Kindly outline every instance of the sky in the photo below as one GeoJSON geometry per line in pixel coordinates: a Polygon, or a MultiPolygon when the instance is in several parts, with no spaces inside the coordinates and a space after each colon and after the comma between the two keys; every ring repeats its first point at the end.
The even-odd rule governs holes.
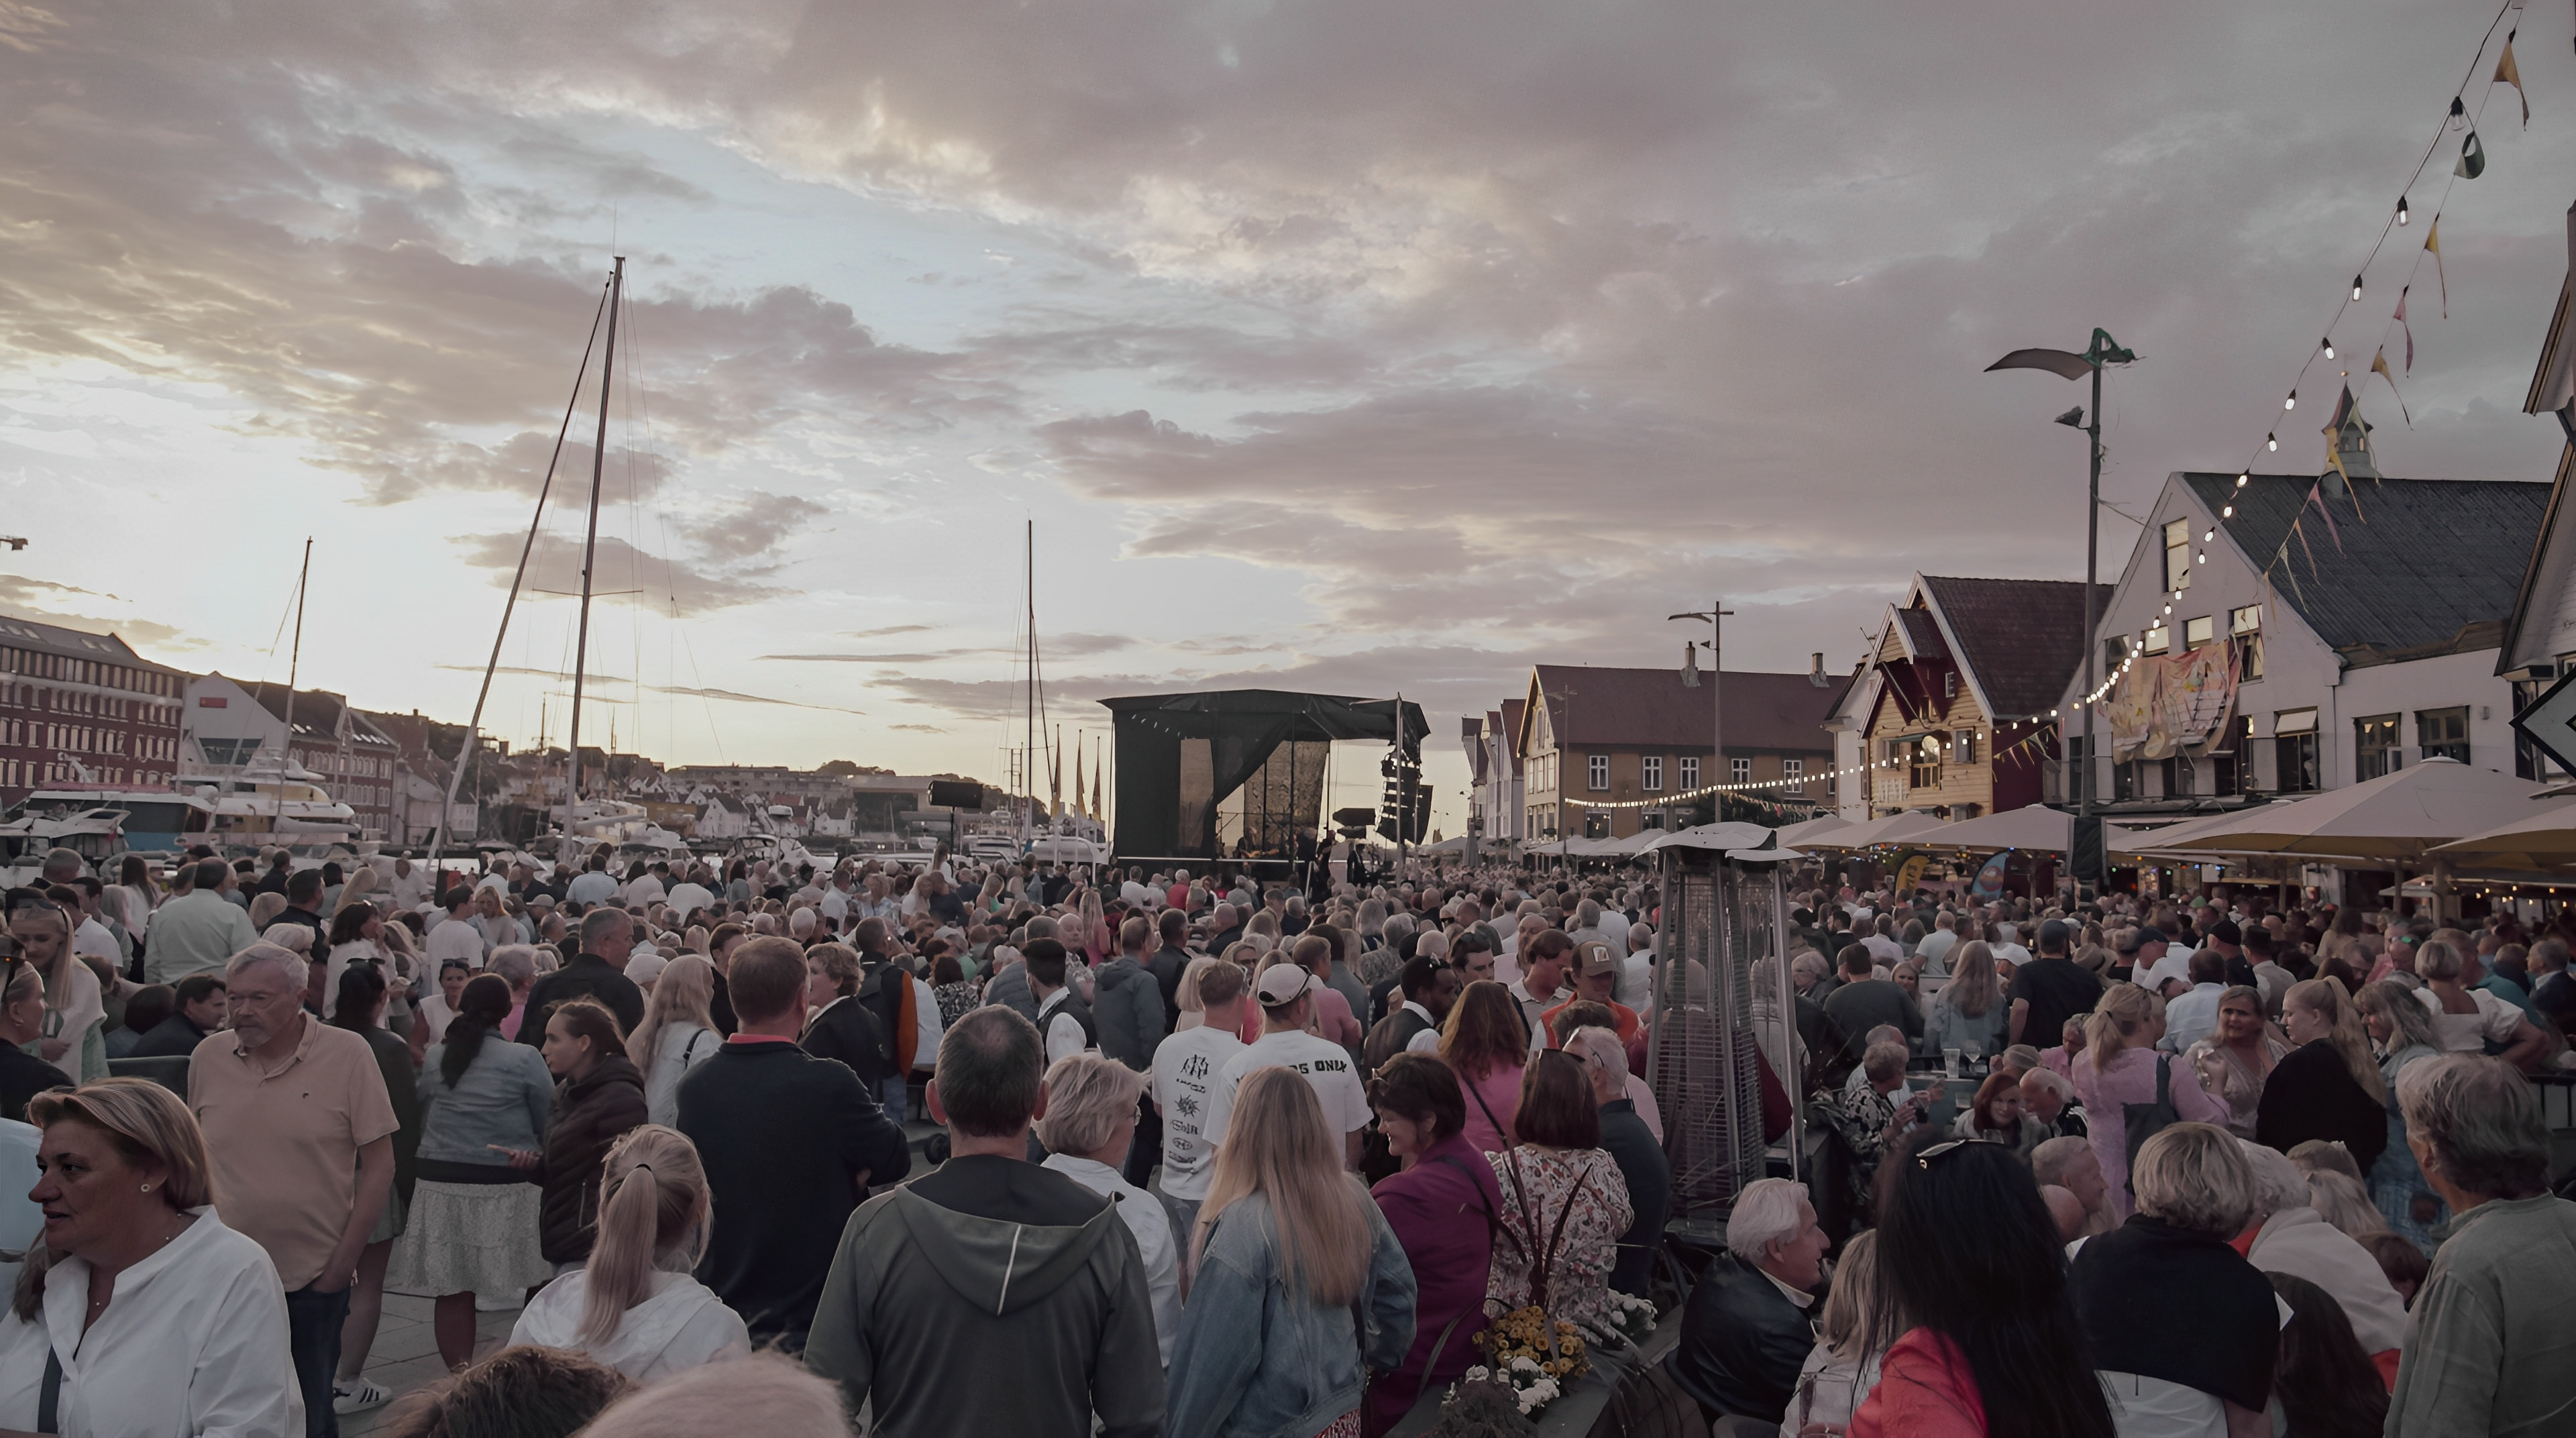
{"type": "Polygon", "coordinates": [[[2358,387],[2389,475],[2546,480],[2561,438],[2520,405],[2566,262],[2576,107],[2566,6],[2507,15],[2533,115],[2495,86],[2496,11],[2451,1],[1738,6],[1646,0],[793,3],[238,0],[222,7],[0,0],[0,533],[0,610],[117,632],[159,662],[282,680],[299,559],[313,541],[298,678],[372,708],[468,716],[552,458],[556,470],[484,720],[502,738],[562,740],[598,403],[595,367],[556,450],[613,255],[627,267],[601,484],[585,733],[674,762],[858,763],[998,778],[1019,721],[1023,538],[1031,529],[1049,723],[1104,736],[1103,695],[1253,686],[1420,700],[1447,830],[1463,815],[1456,719],[1520,694],[1532,663],[1677,664],[1687,629],[1663,616],[1726,599],[1728,668],[1847,670],[1912,575],[2081,576],[2084,442],[2050,423],[2082,387],[1986,364],[2027,344],[2079,349],[2097,324],[2141,356],[2105,386],[2106,569],[2169,471],[2316,468],[2336,374],[2386,341],[2412,423],[2383,382],[2358,387]],[[2459,181],[2442,115],[2455,91],[2475,118],[2488,169],[2459,181]],[[2403,188],[2411,210],[2341,305],[2403,188]],[[2387,317],[2411,280],[2412,372],[2387,317]],[[2418,238],[2440,211],[2441,275],[2418,238]]]}

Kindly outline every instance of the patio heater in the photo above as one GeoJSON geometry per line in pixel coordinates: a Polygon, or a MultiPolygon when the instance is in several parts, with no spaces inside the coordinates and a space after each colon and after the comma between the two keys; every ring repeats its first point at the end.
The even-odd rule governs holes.
{"type": "MultiPolygon", "coordinates": [[[[1759,1022],[1794,1027],[1794,1011],[1778,997],[1789,993],[1783,865],[1758,856],[1777,847],[1772,831],[1751,824],[1718,824],[1687,831],[1657,843],[1663,900],[1660,954],[1650,993],[1648,1080],[1666,1122],[1665,1147],[1673,1178],[1674,1229],[1694,1240],[1722,1243],[1724,1221],[1739,1193],[1767,1171],[1761,1108],[1759,1022]],[[1757,993],[1766,997],[1768,1013],[1757,1015],[1757,993]]],[[[1789,1067],[1777,1078],[1792,1095],[1799,1091],[1795,1042],[1779,1045],[1789,1067]]],[[[1788,1144],[1793,1175],[1800,1165],[1801,1134],[1795,1117],[1788,1144]]]]}

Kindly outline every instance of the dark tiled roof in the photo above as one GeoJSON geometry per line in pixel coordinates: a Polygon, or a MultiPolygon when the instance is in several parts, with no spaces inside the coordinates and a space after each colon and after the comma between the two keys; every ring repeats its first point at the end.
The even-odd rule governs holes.
{"type": "MultiPolygon", "coordinates": [[[[347,705],[341,696],[323,691],[294,691],[294,725],[297,738],[307,740],[336,740],[344,710],[351,723],[351,743],[360,746],[378,746],[390,749],[399,747],[360,712],[347,705]]],[[[288,692],[285,686],[254,682],[243,686],[273,716],[285,721],[288,692]]]]}
{"type": "MultiPolygon", "coordinates": [[[[1709,746],[1713,716],[1707,675],[1699,687],[1685,687],[1677,669],[1643,669],[1540,665],[1535,672],[1548,701],[1550,720],[1562,745],[1687,750],[1709,746]]],[[[1822,726],[1836,693],[1832,687],[1816,687],[1806,673],[1725,672],[1722,687],[1727,751],[1774,750],[1797,753],[1828,751],[1832,745],[1822,726]]]]}
{"type": "MultiPolygon", "coordinates": [[[[1508,736],[1517,736],[1526,705],[1526,699],[1515,698],[1504,700],[1501,711],[1504,733],[1508,736]]],[[[1523,771],[1523,762],[1515,744],[1510,746],[1514,776],[1520,776],[1523,771]]]]}
{"type": "Polygon", "coordinates": [[[0,616],[0,646],[21,649],[166,674],[177,674],[181,672],[140,658],[121,638],[113,634],[100,635],[12,616],[0,616]]]}
{"type": "Polygon", "coordinates": [[[1898,611],[1897,619],[1904,629],[1907,652],[1918,659],[1927,660],[1952,658],[1933,617],[1926,611],[1907,609],[1898,611]]]}
{"type": "Polygon", "coordinates": [[[2360,664],[2483,648],[2498,644],[2552,489],[2545,482],[2364,479],[2357,484],[2358,512],[2340,477],[2254,474],[2241,490],[2234,475],[2186,472],[2181,477],[2214,516],[2233,505],[2233,516],[2219,521],[2257,567],[2271,565],[2272,591],[2328,644],[2360,664]],[[2332,514],[2331,525],[2307,499],[2313,487],[2332,514]]]}
{"type": "MultiPolygon", "coordinates": [[[[2083,662],[2085,644],[2084,587],[2080,581],[1939,577],[1926,575],[1920,581],[1947,622],[1962,652],[1956,656],[1995,711],[1989,719],[2013,719],[2045,715],[2058,705],[2072,676],[2083,662]]],[[[2095,615],[2106,609],[2113,586],[2098,585],[2095,615]]]]}

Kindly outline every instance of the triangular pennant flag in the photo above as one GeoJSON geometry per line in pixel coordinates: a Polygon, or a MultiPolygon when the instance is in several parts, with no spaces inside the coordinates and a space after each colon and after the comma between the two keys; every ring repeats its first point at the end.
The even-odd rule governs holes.
{"type": "Polygon", "coordinates": [[[2316,563],[2312,546],[2305,535],[2301,521],[2294,519],[2292,531],[2299,539],[2311,566],[2312,577],[2322,578],[2316,563]]]}
{"type": "MultiPolygon", "coordinates": [[[[2285,534],[2273,563],[2266,567],[2265,576],[2267,583],[2273,567],[2277,566],[2290,582],[2301,608],[2305,607],[2303,587],[2297,584],[2294,567],[2290,564],[2288,553],[2289,534],[2285,534]]],[[[2292,532],[2296,532],[2295,520],[2292,532]]]]}
{"type": "Polygon", "coordinates": [[[2518,31],[2509,33],[2501,54],[2499,64],[2490,83],[2508,83],[2514,86],[2521,98],[2523,126],[2527,131],[2530,117],[2530,107],[2512,50],[2512,40],[2518,31]]]}
{"type": "Polygon", "coordinates": [[[2428,227],[2427,239],[2424,246],[2436,259],[2442,317],[2447,319],[2447,283],[2442,264],[2438,235],[2439,213],[2428,227]]]}
{"type": "Polygon", "coordinates": [[[2400,324],[2405,336],[2406,345],[2405,356],[2405,370],[2411,375],[2412,362],[2414,355],[2414,345],[2406,312],[2407,292],[2411,289],[2411,285],[2401,289],[2401,296],[2392,319],[2400,324]]]}
{"type": "Polygon", "coordinates": [[[2411,428],[2411,415],[2395,385],[2393,373],[2385,361],[2384,348],[2375,354],[2370,370],[2381,375],[2390,385],[2393,394],[2400,398],[2401,412],[2405,417],[2407,425],[2411,428]]]}
{"type": "MultiPolygon", "coordinates": [[[[2309,502],[2314,503],[2326,520],[2338,552],[2343,552],[2339,531],[2322,497],[2321,479],[2312,485],[2309,502]]],[[[2339,451],[2329,455],[2332,466],[2344,479],[2348,494],[2353,490],[2351,477],[2339,451]]]]}
{"type": "Polygon", "coordinates": [[[2482,143],[2477,133],[2473,129],[2465,135],[2460,158],[2455,165],[2455,175],[2465,178],[2475,179],[2483,173],[2486,161],[2482,143]]]}

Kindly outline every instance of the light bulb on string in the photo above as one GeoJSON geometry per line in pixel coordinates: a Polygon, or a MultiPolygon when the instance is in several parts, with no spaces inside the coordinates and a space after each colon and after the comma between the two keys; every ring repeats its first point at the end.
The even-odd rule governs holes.
{"type": "Polygon", "coordinates": [[[2267,433],[2267,450],[2273,451],[2277,451],[2278,447],[2278,442],[2276,434],[2267,433]]]}
{"type": "Polygon", "coordinates": [[[2324,357],[2330,360],[2335,358],[2335,352],[2330,337],[2326,337],[2322,341],[2324,357]]]}
{"type": "Polygon", "coordinates": [[[2351,299],[2357,301],[2362,298],[2363,290],[2363,277],[2357,273],[2354,278],[2351,290],[2351,299]]]}
{"type": "Polygon", "coordinates": [[[2213,525],[2205,531],[2204,543],[2214,541],[2215,533],[2215,529],[2213,525]]]}
{"type": "Polygon", "coordinates": [[[2236,482],[2236,487],[2240,489],[2247,486],[2250,482],[2250,471],[2241,472],[2236,482]]]}
{"type": "Polygon", "coordinates": [[[2399,226],[2404,227],[2409,223],[2409,208],[2407,198],[2401,195],[2396,208],[2396,221],[2399,226]]]}
{"type": "Polygon", "coordinates": [[[2222,513],[2222,518],[2233,518],[2233,505],[2228,505],[2223,508],[2222,513]]]}
{"type": "Polygon", "coordinates": [[[2285,399],[2283,407],[2285,411],[2294,410],[2297,398],[2296,392],[2294,388],[2285,399]]]}

